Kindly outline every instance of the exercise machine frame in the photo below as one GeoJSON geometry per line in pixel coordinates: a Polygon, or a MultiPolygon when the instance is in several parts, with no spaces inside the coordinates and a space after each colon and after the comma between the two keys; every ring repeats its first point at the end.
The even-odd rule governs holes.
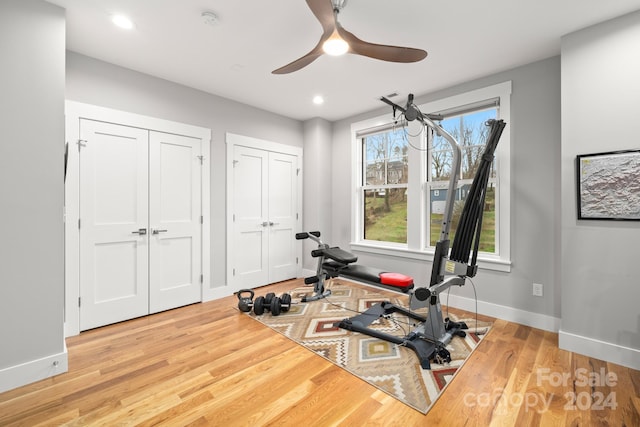
{"type": "MultiPolygon", "coordinates": [[[[296,240],[310,239],[316,242],[318,245],[317,249],[312,250],[311,255],[315,258],[319,258],[317,264],[317,268],[315,276],[306,277],[304,280],[305,285],[314,284],[314,291],[312,295],[303,297],[301,302],[310,302],[325,298],[331,294],[331,290],[325,289],[324,285],[325,281],[328,277],[326,273],[322,268],[326,258],[326,250],[330,249],[329,245],[325,243],[320,239],[321,233],[318,231],[296,233],[296,240]]],[[[343,251],[348,256],[354,256],[347,252],[343,251]]],[[[340,250],[338,247],[333,249],[340,250]]]]}
{"type": "Polygon", "coordinates": [[[468,326],[463,322],[455,322],[443,317],[439,295],[453,286],[464,286],[467,277],[474,277],[477,271],[477,257],[482,221],[482,216],[487,186],[496,147],[505,125],[503,120],[491,120],[486,123],[490,128],[489,136],[477,172],[465,201],[451,251],[449,236],[461,163],[461,149],[456,139],[437,123],[443,117],[433,114],[422,114],[413,102],[413,95],[409,95],[406,107],[402,107],[383,97],[381,100],[393,107],[394,118],[399,109],[407,121],[417,120],[432,129],[447,140],[453,152],[453,161],[439,240],[436,244],[429,287],[419,287],[410,292],[410,310],[387,301],[377,304],[360,314],[337,323],[340,328],[361,333],[415,350],[423,369],[430,369],[430,361],[434,360],[439,363],[451,362],[450,354],[446,347],[455,336],[465,337],[468,326]],[[389,316],[394,313],[399,313],[418,322],[412,331],[402,337],[390,334],[367,327],[379,318],[389,316]],[[416,314],[413,310],[428,307],[427,317],[416,314]]]}

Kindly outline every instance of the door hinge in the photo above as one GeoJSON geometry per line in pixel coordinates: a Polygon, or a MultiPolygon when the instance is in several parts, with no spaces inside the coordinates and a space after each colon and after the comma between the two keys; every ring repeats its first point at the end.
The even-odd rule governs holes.
{"type": "Polygon", "coordinates": [[[200,277],[200,282],[202,285],[203,281],[203,274],[201,274],[200,277]]]}
{"type": "Polygon", "coordinates": [[[235,222],[236,218],[235,214],[233,214],[233,222],[235,222]]]}
{"type": "Polygon", "coordinates": [[[296,258],[296,264],[300,263],[299,262],[299,258],[297,256],[296,258]]]}
{"type": "Polygon", "coordinates": [[[78,307],[81,307],[81,297],[78,297],[78,307]]]}
{"type": "Polygon", "coordinates": [[[200,218],[200,223],[203,224],[204,222],[203,215],[201,215],[200,218]]]}
{"type": "Polygon", "coordinates": [[[79,217],[78,222],[78,229],[82,228],[81,227],[81,220],[79,217]]]}
{"type": "Polygon", "coordinates": [[[234,160],[232,161],[232,165],[235,169],[236,164],[240,162],[238,160],[234,160]]]}
{"type": "Polygon", "coordinates": [[[296,176],[299,176],[300,170],[300,168],[297,168],[296,171],[296,176]]]}
{"type": "Polygon", "coordinates": [[[235,276],[236,274],[236,272],[235,267],[232,271],[232,275],[235,276]]]}
{"type": "Polygon", "coordinates": [[[296,214],[296,220],[300,219],[299,218],[299,214],[297,212],[296,214]]]}

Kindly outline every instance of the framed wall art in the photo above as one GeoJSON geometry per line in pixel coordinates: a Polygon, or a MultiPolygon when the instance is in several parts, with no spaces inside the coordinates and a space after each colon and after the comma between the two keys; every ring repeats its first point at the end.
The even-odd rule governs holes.
{"type": "Polygon", "coordinates": [[[627,150],[623,151],[578,155],[576,160],[577,180],[577,213],[578,219],[589,220],[625,220],[640,221],[640,150],[627,150]]]}

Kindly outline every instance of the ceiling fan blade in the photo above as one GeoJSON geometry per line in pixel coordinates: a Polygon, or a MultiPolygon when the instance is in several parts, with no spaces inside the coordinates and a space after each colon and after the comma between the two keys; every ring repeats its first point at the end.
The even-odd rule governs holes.
{"type": "Polygon", "coordinates": [[[332,2],[331,0],[306,0],[307,4],[322,26],[325,33],[330,29],[330,33],[334,31],[335,25],[335,17],[332,2]]]}
{"type": "Polygon", "coordinates": [[[367,42],[360,39],[353,34],[346,30],[338,23],[337,30],[339,34],[350,46],[349,52],[352,53],[390,62],[408,63],[420,61],[426,57],[428,53],[424,50],[406,47],[383,45],[367,42]]]}
{"type": "Polygon", "coordinates": [[[306,0],[309,7],[319,21],[323,28],[323,33],[317,45],[310,52],[298,59],[284,66],[272,71],[272,74],[287,74],[298,70],[308,65],[319,57],[324,54],[322,47],[323,43],[329,38],[336,28],[336,21],[331,0],[306,0]]]}
{"type": "Polygon", "coordinates": [[[311,63],[323,54],[322,48],[322,44],[325,40],[321,40],[321,42],[311,51],[305,55],[298,59],[284,66],[272,71],[272,74],[287,74],[301,69],[311,63]]]}

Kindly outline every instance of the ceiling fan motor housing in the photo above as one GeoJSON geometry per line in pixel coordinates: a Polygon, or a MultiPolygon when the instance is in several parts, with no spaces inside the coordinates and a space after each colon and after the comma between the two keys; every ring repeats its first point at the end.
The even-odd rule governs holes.
{"type": "Polygon", "coordinates": [[[339,11],[344,7],[346,6],[347,0],[330,0],[332,1],[333,9],[339,11]]]}

